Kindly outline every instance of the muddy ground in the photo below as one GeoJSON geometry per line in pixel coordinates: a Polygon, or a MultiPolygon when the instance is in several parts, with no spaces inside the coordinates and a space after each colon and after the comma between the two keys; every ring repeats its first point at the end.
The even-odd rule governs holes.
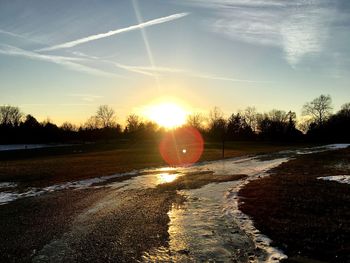
{"type": "Polygon", "coordinates": [[[239,193],[241,202],[239,208],[254,219],[255,227],[274,241],[272,245],[279,247],[289,256],[289,262],[316,262],[314,260],[325,262],[350,262],[350,185],[330,181],[318,180],[317,177],[350,174],[350,148],[340,150],[300,156],[293,160],[287,162],[272,170],[272,175],[249,183],[239,193]]]}

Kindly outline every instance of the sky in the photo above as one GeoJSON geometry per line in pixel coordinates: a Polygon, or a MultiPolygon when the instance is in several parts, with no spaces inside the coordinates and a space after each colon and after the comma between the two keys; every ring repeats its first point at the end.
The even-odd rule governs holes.
{"type": "Polygon", "coordinates": [[[291,110],[300,115],[303,104],[322,94],[331,94],[335,111],[350,99],[350,1],[346,0],[168,0],[79,0],[73,1],[11,0],[0,0],[0,105],[7,104],[19,106],[24,113],[35,115],[40,121],[48,118],[59,124],[67,120],[79,124],[95,113],[98,106],[106,104],[115,109],[119,122],[123,123],[129,113],[141,114],[144,106],[163,100],[176,101],[192,112],[206,112],[215,106],[220,107],[226,115],[249,106],[255,106],[258,111],[268,111],[272,109],[291,110]]]}

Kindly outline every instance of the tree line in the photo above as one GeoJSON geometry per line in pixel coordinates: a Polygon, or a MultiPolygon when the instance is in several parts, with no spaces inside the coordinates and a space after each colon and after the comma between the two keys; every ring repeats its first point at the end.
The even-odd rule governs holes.
{"type": "MultiPolygon", "coordinates": [[[[219,141],[255,140],[295,142],[300,141],[331,142],[350,142],[350,103],[344,104],[338,112],[332,113],[332,98],[328,95],[321,95],[312,101],[305,104],[302,111],[303,121],[298,122],[296,113],[291,111],[273,110],[263,113],[257,112],[256,107],[248,107],[244,110],[232,114],[226,119],[220,108],[214,107],[207,116],[200,113],[194,113],[188,116],[185,126],[190,126],[198,129],[206,140],[219,141]]],[[[117,122],[116,113],[112,108],[107,105],[99,106],[95,115],[90,117],[84,124],[79,126],[66,122],[59,126],[48,120],[40,122],[32,115],[24,115],[18,107],[6,105],[0,107],[0,144],[21,143],[54,143],[106,141],[117,139],[148,140],[159,138],[167,131],[152,121],[146,120],[135,114],[128,115],[124,128],[117,122]]]]}

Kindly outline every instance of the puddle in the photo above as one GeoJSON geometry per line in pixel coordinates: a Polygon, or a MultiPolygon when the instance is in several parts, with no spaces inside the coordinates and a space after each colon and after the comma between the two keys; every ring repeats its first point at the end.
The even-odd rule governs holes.
{"type": "Polygon", "coordinates": [[[247,174],[247,178],[231,182],[209,184],[199,189],[187,190],[178,191],[188,199],[182,207],[173,207],[169,214],[170,221],[168,233],[170,238],[168,249],[162,247],[146,253],[143,258],[144,262],[170,262],[209,262],[213,259],[220,262],[277,262],[286,257],[280,250],[270,247],[270,240],[255,229],[251,220],[238,210],[238,191],[242,186],[250,181],[269,175],[265,172],[289,159],[281,158],[266,161],[262,161],[255,157],[226,160],[207,163],[188,170],[195,171],[212,170],[216,174],[224,175],[235,174],[247,174]]]}

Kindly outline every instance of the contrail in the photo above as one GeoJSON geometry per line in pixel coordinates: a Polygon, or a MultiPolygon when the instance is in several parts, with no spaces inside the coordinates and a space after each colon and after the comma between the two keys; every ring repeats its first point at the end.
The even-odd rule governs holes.
{"type": "Polygon", "coordinates": [[[150,26],[167,22],[181,18],[188,15],[190,13],[177,13],[179,14],[175,14],[168,16],[151,20],[124,28],[119,29],[111,31],[104,33],[93,35],[83,38],[68,42],[53,46],[36,50],[39,51],[49,51],[68,48],[92,41],[107,37],[126,32],[144,28],[150,26]]]}
{"type": "MultiPolygon", "coordinates": [[[[142,36],[145,46],[151,67],[154,69],[155,67],[155,63],[153,55],[150,44],[149,43],[147,35],[144,29],[145,28],[141,28],[141,32],[142,36]]],[[[142,19],[143,20],[139,9],[137,0],[132,0],[132,2],[136,17],[139,24],[141,24],[143,23],[142,19]]],[[[156,85],[159,93],[160,89],[160,83],[158,75],[153,73],[154,74],[153,76],[155,80],[156,85]]]]}
{"type": "Polygon", "coordinates": [[[84,59],[82,59],[71,57],[55,56],[39,54],[31,51],[21,49],[10,45],[0,44],[0,54],[11,56],[24,57],[29,59],[49,62],[61,65],[72,70],[83,72],[99,76],[122,77],[116,74],[103,71],[96,68],[89,67],[82,64],[78,63],[84,61],[84,59]]]}

